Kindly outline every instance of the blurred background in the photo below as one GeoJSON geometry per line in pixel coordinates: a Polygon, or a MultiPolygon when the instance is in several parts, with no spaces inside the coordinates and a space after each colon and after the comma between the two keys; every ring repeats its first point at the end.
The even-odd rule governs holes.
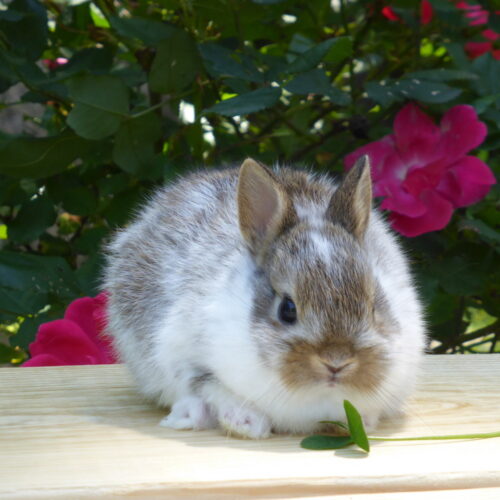
{"type": "Polygon", "coordinates": [[[57,1],[15,0],[0,3],[0,364],[21,364],[29,355],[29,347],[41,324],[63,317],[67,305],[79,297],[98,295],[103,243],[113,230],[124,225],[152,189],[194,169],[238,164],[249,155],[267,164],[288,163],[339,176],[362,151],[372,156],[375,203],[386,213],[409,255],[426,309],[432,353],[500,352],[499,188],[495,181],[500,172],[500,1],[462,2],[447,0],[259,0],[57,1]]]}

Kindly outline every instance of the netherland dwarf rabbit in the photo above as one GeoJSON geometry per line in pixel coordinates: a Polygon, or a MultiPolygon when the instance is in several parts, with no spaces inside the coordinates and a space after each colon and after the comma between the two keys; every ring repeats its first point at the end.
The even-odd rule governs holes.
{"type": "Polygon", "coordinates": [[[234,435],[250,438],[266,438],[272,431],[300,433],[315,431],[323,420],[345,420],[342,401],[347,398],[358,408],[368,428],[375,427],[380,416],[398,412],[413,388],[424,349],[425,335],[421,309],[403,253],[381,216],[373,209],[369,161],[363,156],[339,184],[325,176],[287,168],[270,169],[249,158],[238,169],[197,172],[158,191],[130,225],[116,235],[109,246],[104,284],[109,294],[109,329],[122,360],[127,364],[142,394],[172,409],[160,424],[174,429],[205,429],[219,426],[234,435]]]}

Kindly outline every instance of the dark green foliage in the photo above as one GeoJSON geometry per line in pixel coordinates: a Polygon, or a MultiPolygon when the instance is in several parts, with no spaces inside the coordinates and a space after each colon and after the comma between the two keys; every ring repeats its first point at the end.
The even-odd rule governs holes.
{"type": "MultiPolygon", "coordinates": [[[[36,125],[38,134],[0,132],[0,363],[21,359],[39,324],[61,316],[68,303],[78,296],[97,293],[102,256],[99,248],[116,226],[124,225],[152,189],[195,168],[234,164],[251,155],[263,162],[293,162],[340,174],[344,155],[390,132],[394,116],[407,100],[414,100],[437,118],[456,104],[471,103],[488,127],[488,137],[477,153],[498,175],[500,162],[496,152],[500,145],[500,62],[488,54],[471,61],[464,50],[464,42],[478,36],[480,29],[471,27],[450,1],[433,0],[434,17],[427,26],[420,23],[419,1],[399,0],[391,3],[402,22],[390,21],[381,15],[382,1],[341,1],[339,11],[332,9],[330,0],[203,0],[188,2],[173,0],[115,2],[100,0],[76,4],[15,0],[0,15],[0,93],[21,82],[25,90],[20,102],[37,104],[42,112],[25,111],[25,121],[36,125]]],[[[445,230],[402,241],[413,259],[417,280],[426,303],[431,337],[438,353],[495,349],[500,311],[498,186],[479,204],[458,210],[445,230]]],[[[498,16],[490,15],[490,28],[498,30],[498,16]]],[[[0,110],[17,109],[15,104],[0,104],[0,110]]]]}

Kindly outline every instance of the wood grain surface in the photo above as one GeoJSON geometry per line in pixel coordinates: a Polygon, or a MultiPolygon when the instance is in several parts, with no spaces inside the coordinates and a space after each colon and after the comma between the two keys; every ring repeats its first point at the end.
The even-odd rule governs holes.
{"type": "MultiPolygon", "coordinates": [[[[166,412],[146,403],[138,396],[124,367],[120,365],[0,369],[0,498],[25,499],[89,498],[108,499],[119,497],[152,499],[189,498],[217,499],[238,498],[332,498],[361,500],[432,499],[500,499],[500,439],[406,442],[373,442],[370,455],[355,449],[316,452],[300,449],[298,436],[275,436],[267,440],[253,441],[229,438],[216,431],[174,431],[156,425],[166,412]]],[[[469,356],[427,356],[418,391],[408,405],[406,417],[384,422],[373,435],[394,437],[500,431],[500,354],[469,356]]]]}

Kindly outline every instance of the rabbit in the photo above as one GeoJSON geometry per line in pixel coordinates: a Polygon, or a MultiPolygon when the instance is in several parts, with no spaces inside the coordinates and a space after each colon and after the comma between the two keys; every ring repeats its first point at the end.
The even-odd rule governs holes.
{"type": "Polygon", "coordinates": [[[209,429],[218,427],[236,437],[255,439],[270,437],[271,432],[301,434],[321,430],[320,420],[345,421],[343,401],[348,398],[360,412],[368,430],[375,428],[380,417],[401,413],[405,401],[414,388],[426,341],[425,327],[421,307],[404,254],[381,214],[373,208],[369,158],[362,157],[339,184],[328,176],[286,167],[269,168],[252,159],[246,159],[239,168],[196,172],[158,190],[129,226],[115,234],[107,248],[104,287],[109,296],[108,323],[118,352],[135,379],[140,393],[171,411],[159,424],[174,429],[209,429]]]}

